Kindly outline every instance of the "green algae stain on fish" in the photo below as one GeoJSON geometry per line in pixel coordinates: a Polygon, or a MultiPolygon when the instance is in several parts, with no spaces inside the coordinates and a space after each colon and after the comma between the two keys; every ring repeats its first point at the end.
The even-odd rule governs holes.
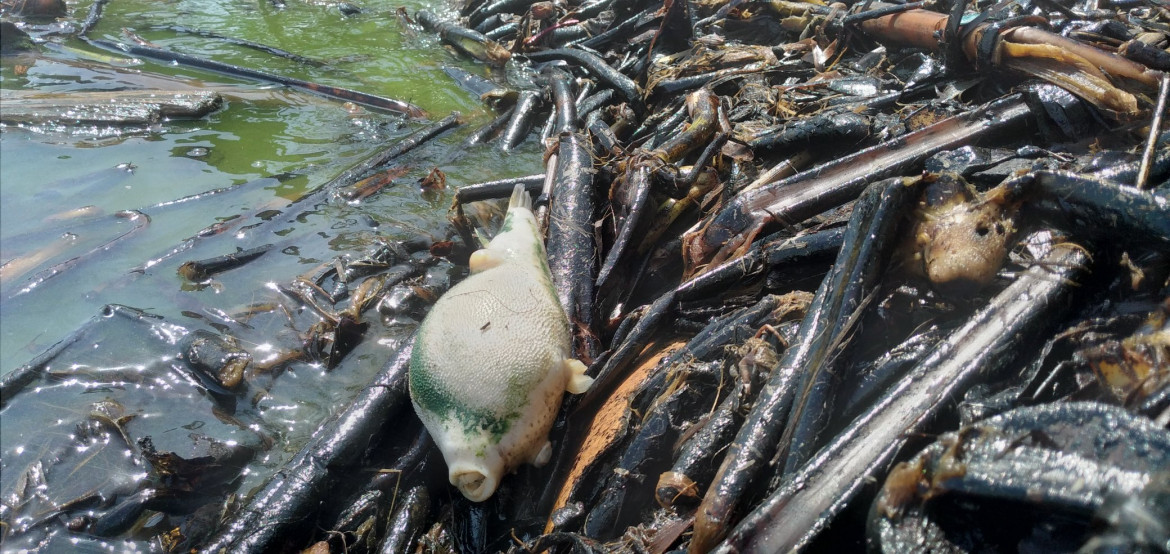
{"type": "Polygon", "coordinates": [[[410,391],[416,412],[438,445],[448,465],[450,482],[473,502],[490,498],[504,475],[524,463],[545,464],[552,452],[547,436],[564,392],[583,393],[593,381],[584,375],[585,365],[572,358],[572,339],[567,318],[555,294],[536,220],[531,210],[531,199],[521,186],[514,190],[502,230],[486,247],[474,253],[470,259],[471,275],[440,298],[420,327],[410,365],[410,391]]]}

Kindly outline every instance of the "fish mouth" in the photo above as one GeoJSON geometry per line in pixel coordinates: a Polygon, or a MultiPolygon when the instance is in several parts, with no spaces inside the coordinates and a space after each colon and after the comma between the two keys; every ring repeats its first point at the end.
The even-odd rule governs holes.
{"type": "Polygon", "coordinates": [[[465,497],[474,502],[481,502],[489,498],[497,488],[498,479],[478,468],[465,467],[461,468],[451,467],[449,478],[452,485],[456,486],[465,497]]]}

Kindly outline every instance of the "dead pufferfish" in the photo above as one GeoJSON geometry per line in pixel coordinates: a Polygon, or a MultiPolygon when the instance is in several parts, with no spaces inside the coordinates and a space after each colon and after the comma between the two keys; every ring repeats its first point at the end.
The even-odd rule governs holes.
{"type": "Polygon", "coordinates": [[[470,256],[470,275],[437,300],[418,330],[409,368],[409,389],[414,408],[441,451],[448,466],[450,482],[472,501],[484,501],[494,493],[502,477],[525,462],[540,466],[548,462],[552,452],[548,434],[564,392],[583,393],[592,383],[582,363],[572,357],[572,340],[568,319],[556,296],[542,241],[527,192],[519,184],[513,192],[502,228],[490,243],[470,256]]]}

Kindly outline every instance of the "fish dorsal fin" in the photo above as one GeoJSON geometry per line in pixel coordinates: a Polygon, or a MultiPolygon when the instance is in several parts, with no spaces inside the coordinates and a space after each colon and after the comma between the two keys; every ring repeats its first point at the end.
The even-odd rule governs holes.
{"type": "Polygon", "coordinates": [[[510,198],[508,208],[524,208],[530,210],[532,209],[532,199],[522,184],[517,184],[514,189],[510,198]]]}

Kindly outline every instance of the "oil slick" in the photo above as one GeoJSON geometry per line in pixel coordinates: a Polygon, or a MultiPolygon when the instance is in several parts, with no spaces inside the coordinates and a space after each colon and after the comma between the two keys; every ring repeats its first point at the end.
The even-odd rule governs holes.
{"type": "Polygon", "coordinates": [[[583,393],[592,382],[581,362],[572,358],[572,343],[568,320],[556,296],[536,220],[531,209],[531,199],[522,186],[515,187],[501,232],[485,247],[470,256],[471,275],[440,298],[419,328],[409,370],[410,395],[416,411],[445,457],[451,481],[469,500],[484,501],[493,494],[503,475],[528,462],[538,466],[547,463],[552,452],[547,436],[564,392],[583,393]]]}

